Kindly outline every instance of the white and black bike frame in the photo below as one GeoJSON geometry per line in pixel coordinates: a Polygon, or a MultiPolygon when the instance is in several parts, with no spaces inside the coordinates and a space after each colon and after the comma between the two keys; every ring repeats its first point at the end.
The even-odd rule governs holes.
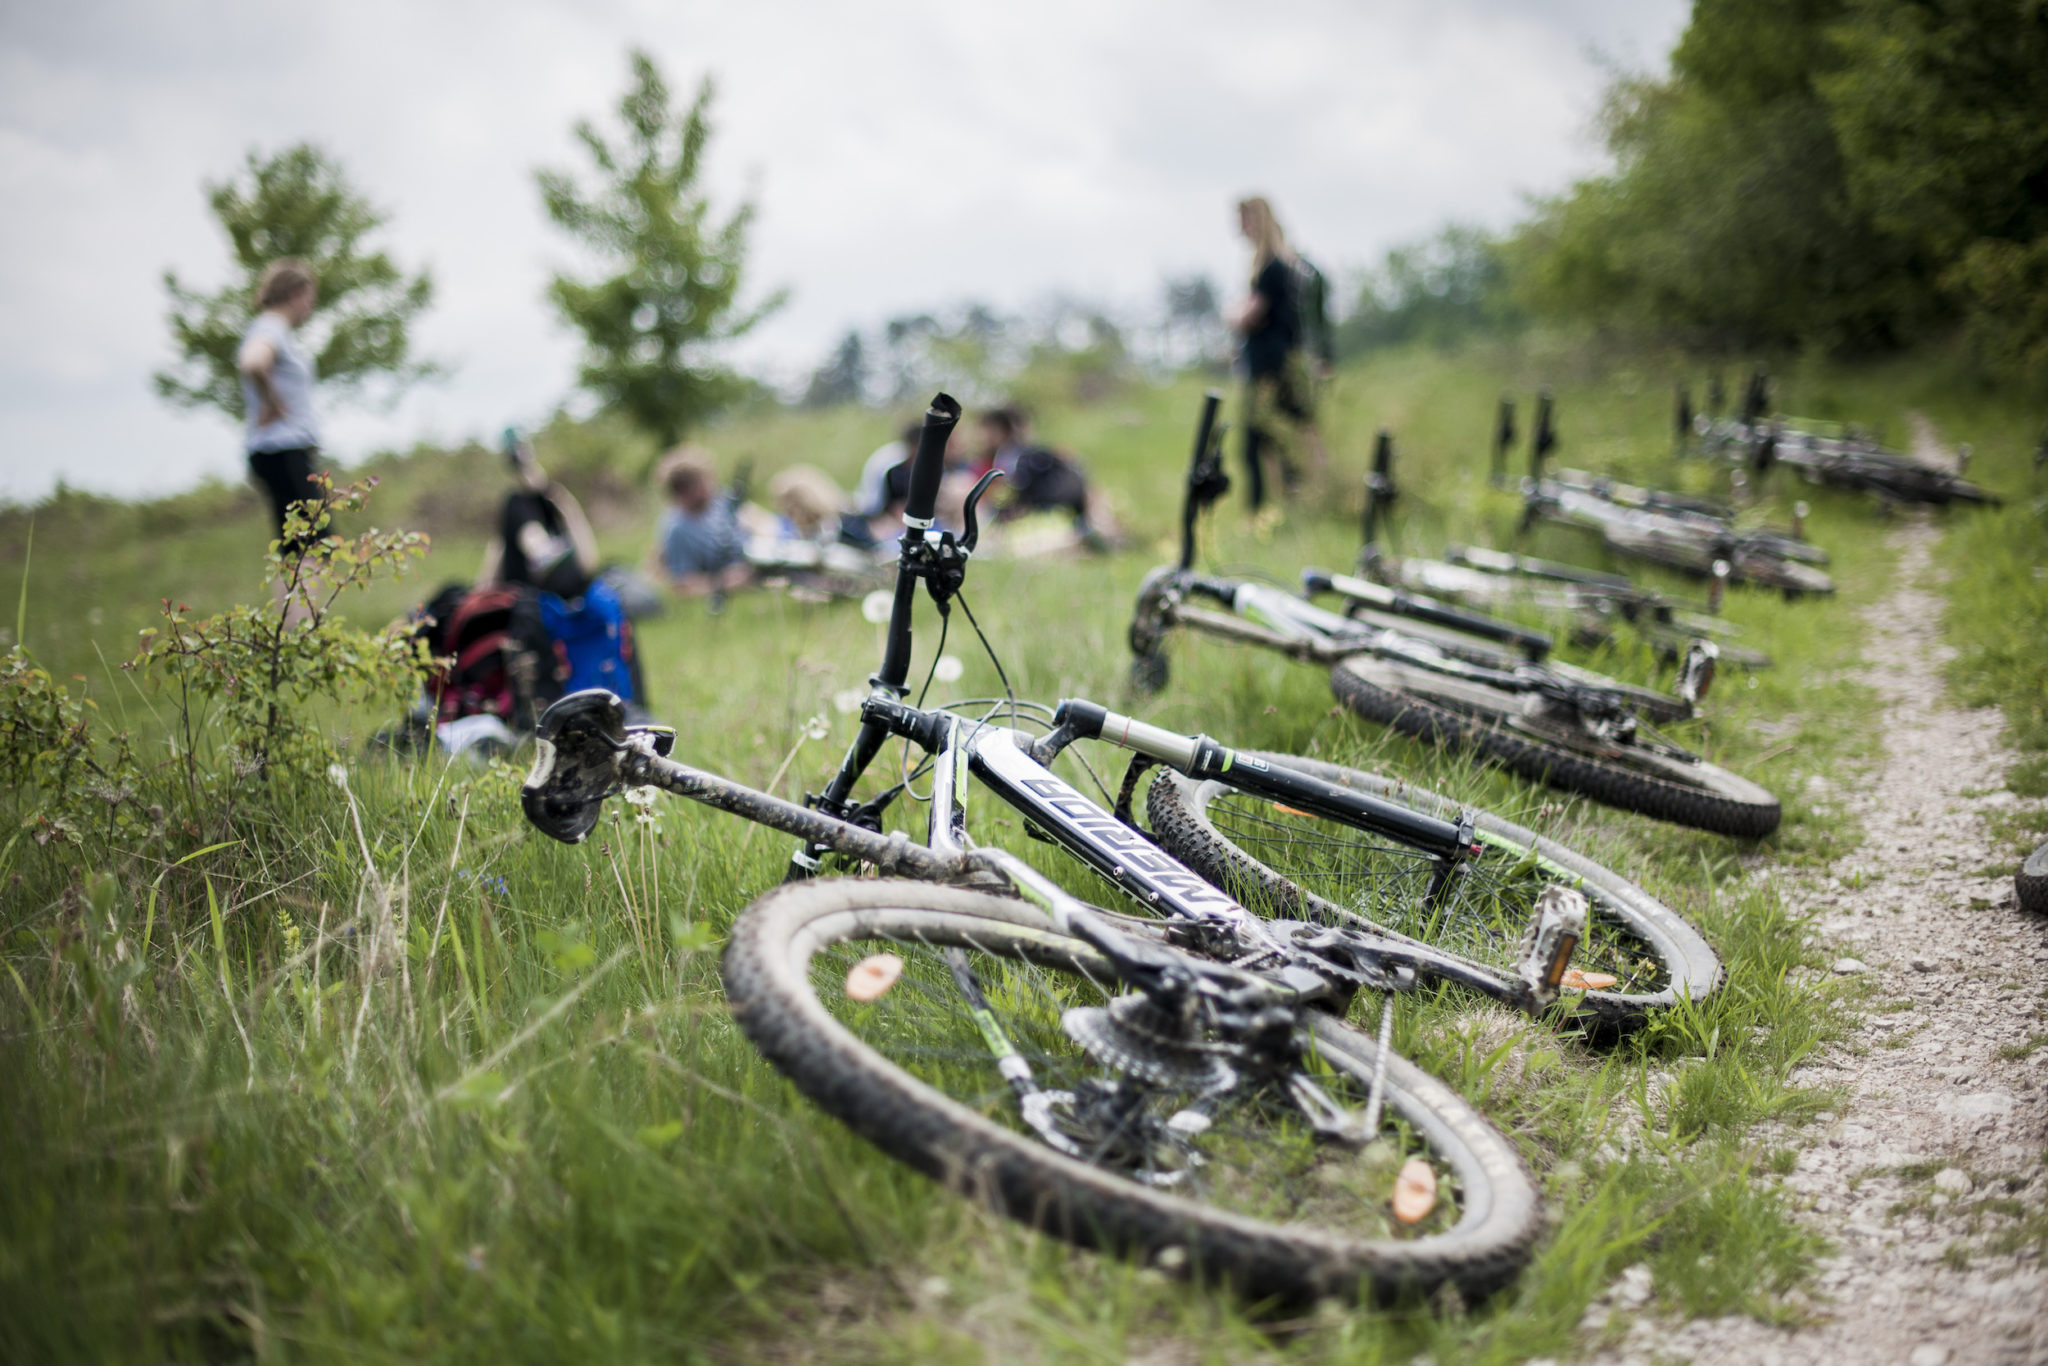
{"type": "Polygon", "coordinates": [[[1201,948],[1219,957],[1280,965],[1296,992],[1312,997],[1347,996],[1359,985],[1399,988],[1423,977],[1455,982],[1532,1013],[1550,1005],[1584,929],[1585,900],[1571,892],[1539,897],[1520,960],[1512,970],[1488,968],[1411,940],[1354,926],[1305,925],[1260,917],[1161,850],[1127,813],[1130,798],[1145,767],[1161,764],[1194,778],[1223,778],[1245,791],[1388,838],[1435,861],[1425,895],[1432,903],[1447,894],[1462,864],[1484,852],[1469,815],[1449,822],[1225,747],[1207,737],[1176,734],[1078,699],[1061,703],[1045,736],[906,703],[911,619],[920,578],[943,607],[960,586],[975,540],[974,503],[987,480],[969,497],[966,536],[936,531],[930,519],[947,437],[959,415],[958,404],[941,394],[928,413],[913,470],[903,546],[882,667],[872,678],[859,732],[826,790],[798,805],[670,758],[676,734],[662,727],[628,727],[617,699],[599,689],[571,695],[551,706],[538,727],[538,756],[523,793],[524,812],[537,828],[564,842],[579,842],[596,826],[604,799],[629,787],[651,785],[798,836],[789,876],[811,877],[831,859],[928,881],[1011,889],[1044,906],[1059,928],[1077,933],[1107,921],[1013,853],[973,845],[965,824],[970,778],[1024,817],[1033,831],[1059,846],[1201,948]],[[851,794],[890,738],[906,739],[934,758],[928,845],[914,845],[900,832],[882,834],[882,818],[906,782],[860,803],[851,794]],[[1120,747],[1135,755],[1116,813],[1104,809],[1051,771],[1049,763],[1064,747],[1084,738],[1120,747]]]}

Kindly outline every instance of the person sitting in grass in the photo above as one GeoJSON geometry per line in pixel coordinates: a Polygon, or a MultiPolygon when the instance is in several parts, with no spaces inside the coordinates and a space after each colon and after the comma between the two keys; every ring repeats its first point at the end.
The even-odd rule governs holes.
{"type": "Polygon", "coordinates": [[[890,475],[900,466],[907,466],[915,452],[923,425],[920,421],[905,425],[897,438],[879,447],[867,458],[853,494],[853,511],[862,518],[875,519],[884,515],[890,504],[890,475]]]}
{"type": "Polygon", "coordinates": [[[744,558],[744,536],[737,520],[736,498],[718,488],[716,467],[708,451],[685,445],[667,455],[657,469],[657,485],[669,505],[656,536],[654,568],[657,577],[676,595],[697,596],[719,593],[747,584],[752,573],[744,558]]]}
{"type": "Polygon", "coordinates": [[[501,583],[524,584],[569,600],[583,595],[598,571],[598,551],[593,531],[578,501],[567,489],[550,479],[535,457],[532,445],[516,428],[507,427],[503,435],[503,447],[518,485],[502,507],[498,534],[488,543],[478,577],[479,586],[501,583]]]}
{"type": "Polygon", "coordinates": [[[769,482],[770,501],[780,521],[776,534],[814,542],[836,542],[863,550],[872,550],[877,543],[864,519],[847,510],[847,497],[827,473],[811,465],[795,465],[778,472],[769,482]]]}
{"type": "Polygon", "coordinates": [[[981,443],[978,464],[981,470],[992,468],[1002,471],[1005,480],[992,490],[1000,499],[997,521],[1006,521],[1037,512],[1050,511],[1070,513],[1075,530],[1091,549],[1106,549],[1116,534],[1114,520],[1075,459],[1029,440],[1029,417],[1016,405],[1003,405],[980,413],[977,422],[981,443]]]}

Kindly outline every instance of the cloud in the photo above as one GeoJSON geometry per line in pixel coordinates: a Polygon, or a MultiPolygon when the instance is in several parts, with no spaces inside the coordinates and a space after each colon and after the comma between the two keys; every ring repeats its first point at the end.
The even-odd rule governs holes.
{"type": "Polygon", "coordinates": [[[792,304],[738,348],[745,364],[791,374],[818,360],[840,331],[902,310],[974,296],[1012,307],[1053,290],[1128,300],[1152,295],[1163,272],[1202,269],[1227,280],[1243,269],[1228,206],[1240,192],[1265,191],[1325,268],[1359,264],[1447,219],[1511,222],[1526,193],[1553,190],[1600,163],[1587,129],[1604,79],[1595,48],[1641,63],[1666,51],[1686,18],[1683,0],[1383,0],[1375,4],[1046,3],[1022,8],[889,0],[857,6],[780,3],[746,5],[365,0],[310,9],[218,0],[172,8],[121,0],[93,6],[10,6],[0,25],[0,495],[32,499],[57,482],[138,494],[241,473],[237,431],[223,419],[171,413],[152,396],[148,375],[168,358],[160,272],[211,284],[226,260],[199,187],[233,173],[247,151],[311,138],[333,151],[392,218],[384,240],[403,263],[432,267],[440,292],[418,340],[455,373],[385,414],[331,413],[330,444],[343,459],[422,437],[452,438],[539,416],[571,391],[576,350],[540,297],[548,272],[574,259],[539,211],[533,167],[576,165],[574,119],[609,117],[634,43],[652,50],[683,97],[707,71],[720,87],[709,179],[723,202],[758,201],[752,280],[793,289],[792,304]]]}

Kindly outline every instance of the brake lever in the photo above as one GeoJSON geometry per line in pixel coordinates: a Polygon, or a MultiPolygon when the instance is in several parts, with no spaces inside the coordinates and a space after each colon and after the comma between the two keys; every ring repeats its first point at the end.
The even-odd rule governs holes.
{"type": "Polygon", "coordinates": [[[959,544],[964,553],[971,554],[977,546],[980,528],[977,513],[978,503],[989,486],[1004,473],[998,469],[990,469],[978,480],[965,499],[963,514],[964,518],[964,534],[959,544]]]}

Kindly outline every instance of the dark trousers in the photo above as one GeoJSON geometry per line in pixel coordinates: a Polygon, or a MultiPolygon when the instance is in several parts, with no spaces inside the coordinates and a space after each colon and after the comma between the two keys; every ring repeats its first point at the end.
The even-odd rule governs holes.
{"type": "Polygon", "coordinates": [[[1297,433],[1314,426],[1315,400],[1304,357],[1298,351],[1289,353],[1281,370],[1250,376],[1245,387],[1242,410],[1244,460],[1250,508],[1256,512],[1265,499],[1265,468],[1269,457],[1276,466],[1285,488],[1291,492],[1300,484],[1301,472],[1295,454],[1297,433]]]}
{"type": "MultiPolygon", "coordinates": [[[[262,485],[271,504],[279,538],[282,539],[287,510],[293,503],[318,500],[323,496],[321,488],[312,479],[318,455],[317,447],[249,452],[248,458],[251,474],[262,485]]],[[[281,547],[288,557],[302,553],[309,547],[304,538],[295,538],[281,547]]]]}

